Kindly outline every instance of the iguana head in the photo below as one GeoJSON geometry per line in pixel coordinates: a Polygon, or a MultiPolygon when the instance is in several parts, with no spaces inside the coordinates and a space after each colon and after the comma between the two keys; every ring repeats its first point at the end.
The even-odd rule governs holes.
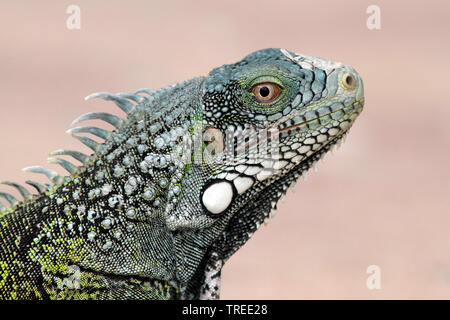
{"type": "Polygon", "coordinates": [[[300,55],[277,49],[264,49],[251,54],[239,62],[214,69],[205,80],[201,102],[201,120],[202,140],[201,159],[194,159],[184,182],[183,195],[177,209],[166,212],[169,227],[189,233],[194,231],[197,240],[204,234],[204,241],[208,243],[209,256],[212,251],[215,260],[225,260],[245,243],[262,222],[269,218],[270,212],[276,208],[276,203],[289,187],[335,144],[343,138],[362,109],[364,101],[362,80],[354,69],[341,63],[300,55]]]}
{"type": "Polygon", "coordinates": [[[308,169],[313,162],[333,144],[345,134],[363,107],[363,86],[360,78],[353,68],[342,64],[304,56],[293,57],[287,50],[267,49],[253,53],[236,64],[223,66],[212,71],[205,83],[205,93],[203,97],[203,124],[206,129],[204,139],[208,150],[213,154],[212,161],[213,172],[202,194],[202,202],[210,216],[214,218],[223,214],[236,202],[242,204],[239,198],[254,194],[255,189],[269,185],[291,171],[301,172],[308,169]]]}

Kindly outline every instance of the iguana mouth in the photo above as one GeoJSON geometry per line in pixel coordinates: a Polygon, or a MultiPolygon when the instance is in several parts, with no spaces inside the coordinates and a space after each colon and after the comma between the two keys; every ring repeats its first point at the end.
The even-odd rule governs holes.
{"type": "Polygon", "coordinates": [[[330,111],[323,114],[319,114],[316,107],[315,113],[316,112],[317,117],[315,117],[310,119],[306,119],[302,116],[298,117],[305,119],[292,125],[287,125],[290,120],[295,119],[295,117],[288,120],[279,125],[279,131],[280,133],[285,131],[289,132],[302,127],[314,121],[318,120],[321,126],[324,126],[334,120],[340,120],[338,119],[333,119],[332,115],[337,113],[341,111],[345,114],[347,114],[346,110],[350,111],[351,114],[358,114],[362,111],[364,103],[364,98],[355,101],[347,105],[343,104],[342,106],[337,108],[333,110],[331,107],[327,107],[330,111]],[[328,117],[328,115],[331,119],[323,123],[319,120],[328,117]],[[281,127],[286,124],[287,126],[281,127]]]}
{"type": "MultiPolygon", "coordinates": [[[[302,128],[315,121],[318,120],[321,127],[324,127],[333,121],[348,121],[352,123],[362,110],[364,103],[364,97],[349,104],[344,104],[337,108],[332,108],[333,104],[329,106],[318,106],[315,108],[317,116],[309,119],[295,114],[290,115],[288,119],[277,123],[267,129],[261,130],[266,132],[261,135],[261,131],[255,130],[254,134],[249,136],[249,140],[242,144],[234,146],[236,151],[243,153],[253,147],[259,146],[267,141],[272,137],[285,136],[281,134],[285,131],[288,135],[293,131],[297,132],[302,128]],[[317,109],[329,108],[329,112],[320,114],[317,109]],[[331,115],[334,115],[342,111],[342,116],[335,118],[331,115]],[[301,118],[295,123],[291,124],[295,118],[301,118]],[[325,121],[319,121],[327,117],[330,118],[325,121]],[[348,117],[344,118],[346,114],[348,117]]],[[[220,141],[220,145],[223,151],[225,142],[220,141]]],[[[215,128],[207,128],[212,129],[219,130],[215,128]]],[[[220,139],[224,139],[222,135],[220,139]]]]}
{"type": "MultiPolygon", "coordinates": [[[[364,102],[364,98],[362,98],[346,105],[344,104],[337,108],[332,108],[333,105],[325,107],[316,107],[316,117],[307,119],[303,116],[291,115],[288,119],[283,122],[273,126],[266,130],[266,134],[255,133],[248,141],[241,145],[237,145],[235,149],[240,153],[245,154],[245,150],[248,150],[253,147],[257,147],[262,145],[271,139],[271,137],[279,137],[283,138],[287,134],[288,136],[302,130],[302,128],[313,129],[307,126],[318,119],[320,127],[325,127],[334,121],[353,123],[353,122],[363,109],[364,102]],[[318,109],[322,109],[324,108],[328,108],[330,112],[319,114],[318,109]],[[343,114],[338,117],[334,117],[332,116],[340,112],[343,114]],[[295,118],[301,118],[295,123],[291,124],[295,118]],[[326,121],[321,121],[321,119],[326,119],[326,121]]],[[[345,132],[348,128],[341,128],[345,132]]]]}

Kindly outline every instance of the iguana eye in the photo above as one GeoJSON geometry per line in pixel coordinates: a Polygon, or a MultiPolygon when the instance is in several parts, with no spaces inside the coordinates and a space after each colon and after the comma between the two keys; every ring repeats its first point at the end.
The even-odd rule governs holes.
{"type": "Polygon", "coordinates": [[[270,102],[274,100],[279,96],[281,92],[281,88],[278,84],[270,82],[263,82],[265,83],[260,83],[256,85],[252,88],[252,92],[258,101],[265,103],[270,102]]]}

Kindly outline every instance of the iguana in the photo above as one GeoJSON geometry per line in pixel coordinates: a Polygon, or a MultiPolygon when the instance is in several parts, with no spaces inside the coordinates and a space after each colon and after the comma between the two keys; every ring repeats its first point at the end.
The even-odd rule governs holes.
{"type": "Polygon", "coordinates": [[[92,126],[75,127],[68,131],[95,152],[91,155],[63,149],[51,153],[50,163],[60,165],[71,174],[63,178],[52,170],[36,166],[23,170],[44,174],[52,181],[52,185],[26,181],[39,192],[33,195],[21,185],[7,181],[1,182],[17,189],[25,200],[20,202],[6,192],[0,194],[11,206],[2,208],[0,215],[0,297],[6,299],[219,299],[221,269],[225,261],[247,241],[263,222],[267,221],[276,208],[277,202],[292,184],[331,149],[340,143],[363,108],[363,83],[353,68],[340,63],[293,53],[282,49],[264,49],[250,54],[239,62],[215,68],[205,77],[198,77],[156,90],[142,89],[134,93],[97,93],[86,98],[102,98],[114,102],[127,114],[125,118],[102,112],[84,114],[73,122],[101,119],[115,127],[112,132],[92,126]],[[57,156],[69,156],[82,163],[78,166],[57,156]],[[102,143],[87,137],[83,132],[103,139],[102,143]]]}

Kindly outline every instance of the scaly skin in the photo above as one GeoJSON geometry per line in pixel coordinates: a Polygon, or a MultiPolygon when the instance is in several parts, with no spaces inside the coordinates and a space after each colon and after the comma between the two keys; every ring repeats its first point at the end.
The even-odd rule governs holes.
{"type": "Polygon", "coordinates": [[[342,64],[294,54],[280,49],[266,49],[255,52],[237,63],[216,68],[206,77],[200,77],[155,91],[141,90],[134,94],[98,94],[91,96],[112,100],[128,114],[125,120],[106,114],[90,114],[80,117],[76,122],[98,118],[116,126],[112,133],[92,127],[73,128],[71,133],[95,151],[91,156],[60,149],[50,155],[72,156],[83,163],[78,167],[63,159],[55,158],[49,162],[60,164],[71,173],[63,178],[52,171],[38,167],[29,167],[28,171],[44,173],[55,183],[48,188],[30,181],[41,193],[32,196],[23,187],[19,190],[25,198],[21,203],[4,193],[0,194],[13,205],[0,211],[0,299],[214,299],[219,297],[221,269],[225,261],[245,243],[276,207],[276,203],[289,187],[335,144],[341,141],[363,108],[363,85],[355,70],[342,64]],[[78,134],[85,132],[102,138],[106,141],[101,144],[78,134]],[[275,97],[267,101],[263,99],[268,91],[275,97]]]}

